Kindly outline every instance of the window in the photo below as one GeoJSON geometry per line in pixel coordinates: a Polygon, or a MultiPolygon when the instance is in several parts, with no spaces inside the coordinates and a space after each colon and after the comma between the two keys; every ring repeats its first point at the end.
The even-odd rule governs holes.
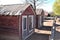
{"type": "Polygon", "coordinates": [[[24,18],[23,21],[24,21],[23,26],[25,30],[26,28],[26,18],[24,18]]]}
{"type": "Polygon", "coordinates": [[[22,21],[23,31],[27,29],[27,16],[22,16],[22,21]]]}
{"type": "Polygon", "coordinates": [[[32,19],[33,18],[29,17],[29,30],[32,30],[32,19]]]}
{"type": "Polygon", "coordinates": [[[33,16],[29,16],[29,31],[30,33],[33,29],[33,16]]]}

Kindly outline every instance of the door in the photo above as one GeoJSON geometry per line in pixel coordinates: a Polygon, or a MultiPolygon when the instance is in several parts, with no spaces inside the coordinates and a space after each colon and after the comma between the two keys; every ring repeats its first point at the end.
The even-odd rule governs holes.
{"type": "Polygon", "coordinates": [[[29,17],[29,32],[31,33],[33,30],[33,16],[31,14],[29,17]]]}
{"type": "Polygon", "coordinates": [[[27,16],[22,16],[22,39],[25,40],[27,36],[27,16]]]}
{"type": "Polygon", "coordinates": [[[41,28],[43,24],[42,20],[43,22],[42,17],[43,16],[39,16],[38,23],[38,28],[41,28]]]}
{"type": "Polygon", "coordinates": [[[40,16],[40,19],[39,22],[40,20],[39,24],[40,22],[40,27],[42,27],[42,16],[40,16]]]}

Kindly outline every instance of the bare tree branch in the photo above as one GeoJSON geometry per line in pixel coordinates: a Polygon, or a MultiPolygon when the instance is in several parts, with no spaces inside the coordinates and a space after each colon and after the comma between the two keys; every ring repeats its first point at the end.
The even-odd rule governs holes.
{"type": "Polygon", "coordinates": [[[36,7],[45,3],[47,3],[48,0],[25,0],[29,3],[32,4],[35,12],[36,12],[36,7]]]}

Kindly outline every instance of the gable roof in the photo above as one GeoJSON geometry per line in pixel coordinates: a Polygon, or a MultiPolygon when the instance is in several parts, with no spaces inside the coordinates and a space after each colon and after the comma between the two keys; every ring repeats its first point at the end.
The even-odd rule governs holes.
{"type": "Polygon", "coordinates": [[[36,9],[36,15],[41,15],[44,10],[42,9],[36,9]]]}
{"type": "Polygon", "coordinates": [[[29,4],[14,4],[10,5],[0,5],[0,15],[21,15],[24,10],[29,6],[31,5],[29,4]]]}

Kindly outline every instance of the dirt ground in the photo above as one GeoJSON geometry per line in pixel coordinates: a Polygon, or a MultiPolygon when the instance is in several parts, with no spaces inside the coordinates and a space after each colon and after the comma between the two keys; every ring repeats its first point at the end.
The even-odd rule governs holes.
{"type": "Polygon", "coordinates": [[[14,36],[6,35],[0,35],[0,40],[19,40],[19,37],[18,36],[14,36]]]}
{"type": "Polygon", "coordinates": [[[60,40],[60,26],[57,26],[56,29],[55,36],[55,40],[60,40]]]}
{"type": "Polygon", "coordinates": [[[35,33],[33,34],[28,38],[25,40],[49,40],[49,35],[37,34],[39,33],[35,33]]]}

